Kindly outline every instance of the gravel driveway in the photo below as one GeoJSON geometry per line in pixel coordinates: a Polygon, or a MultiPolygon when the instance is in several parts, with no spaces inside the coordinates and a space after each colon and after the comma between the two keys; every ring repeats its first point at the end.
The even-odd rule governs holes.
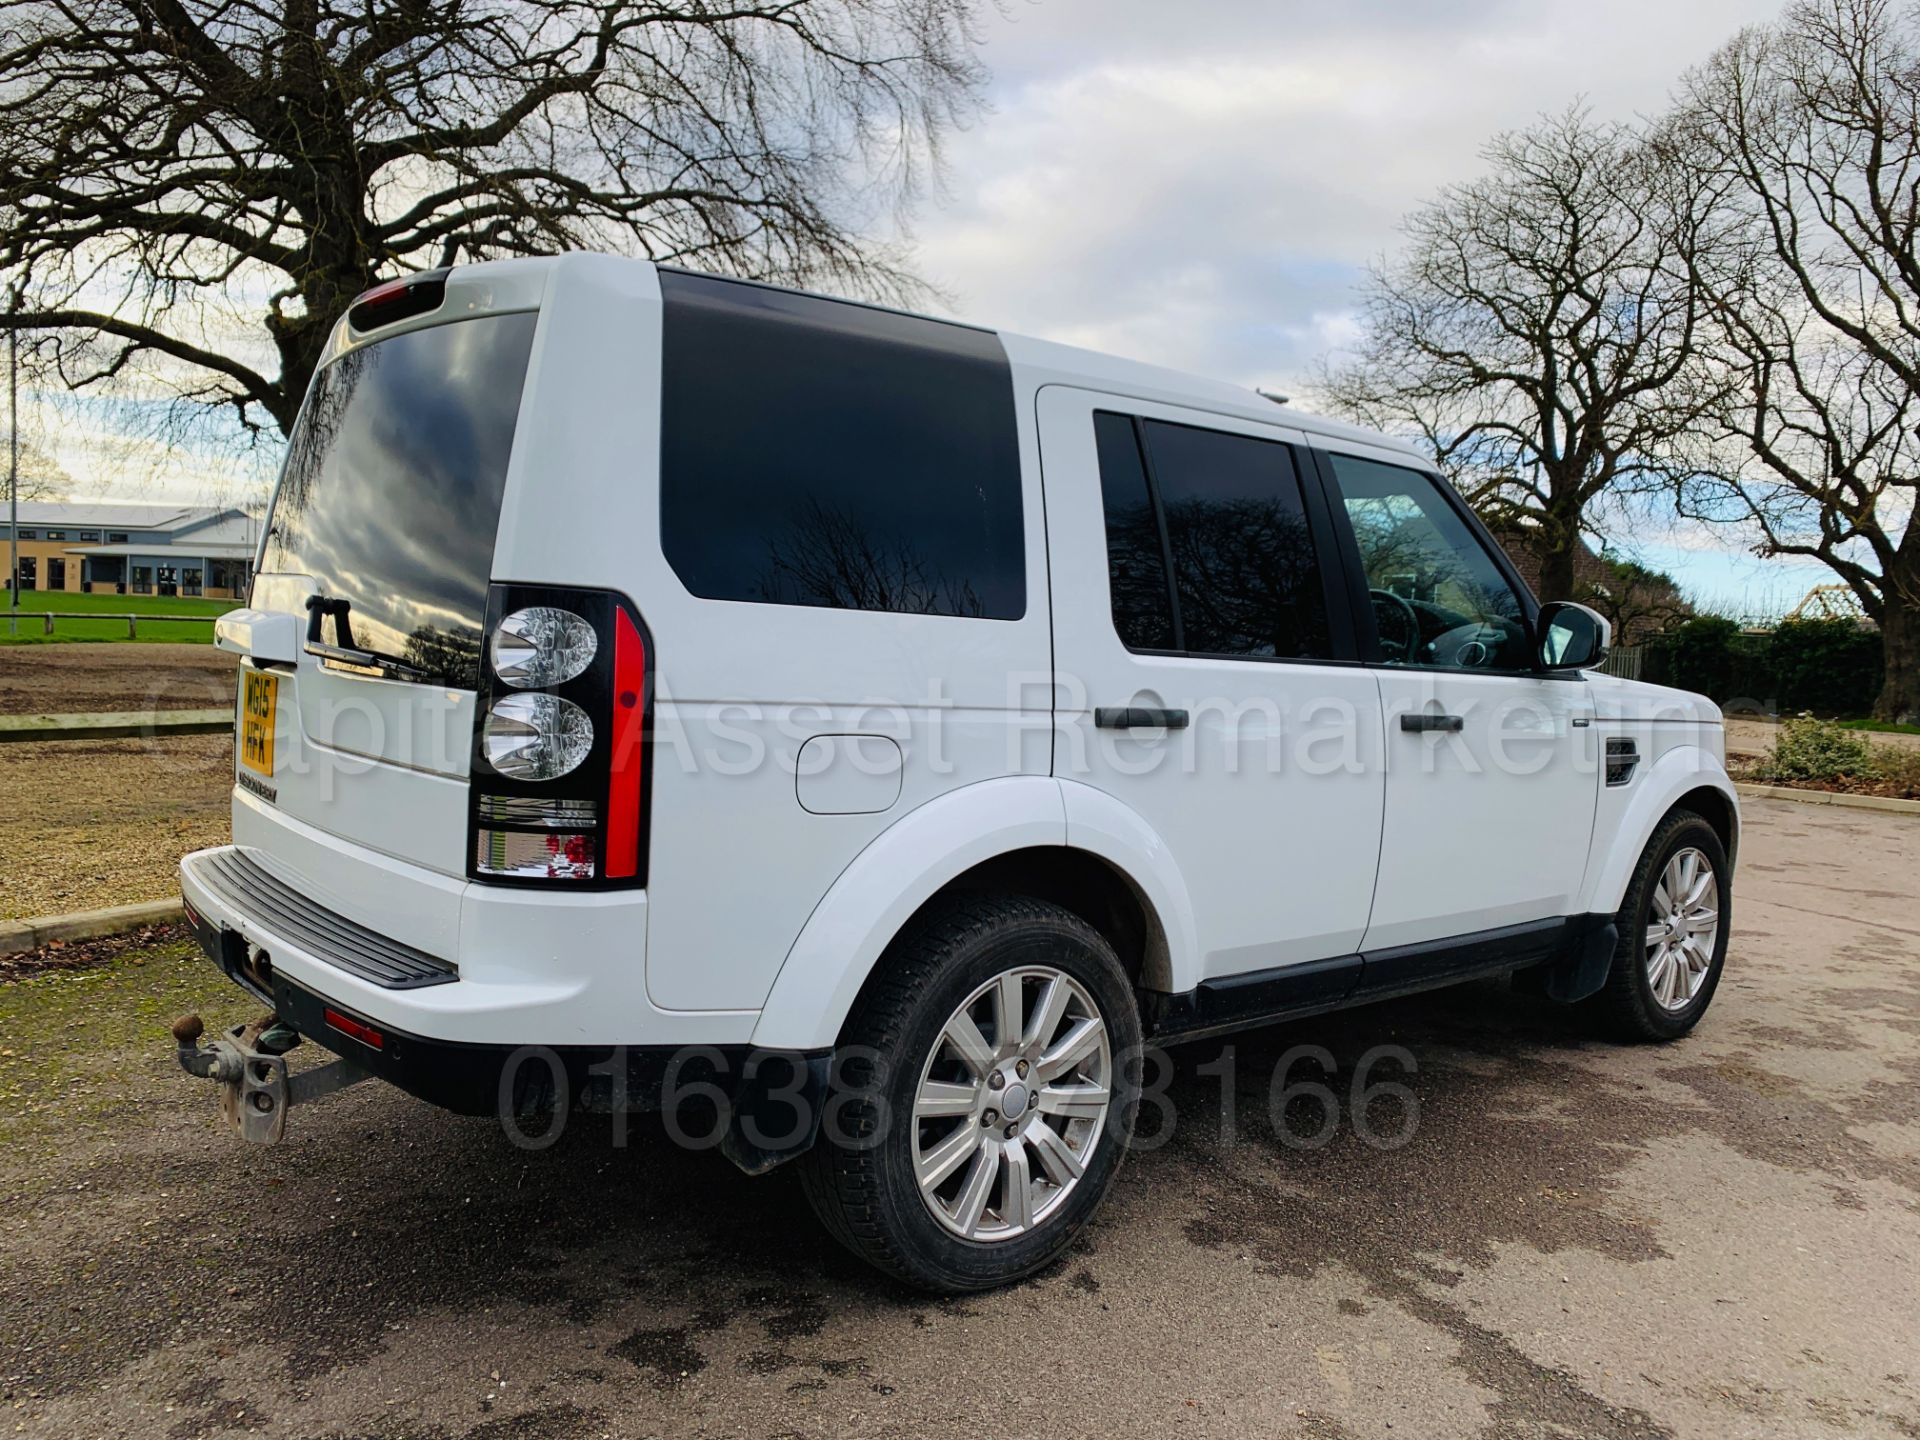
{"type": "Polygon", "coordinates": [[[394,1092],[366,1085],[294,1114],[286,1146],[250,1151],[216,1128],[211,1088],[175,1071],[160,1027],[170,1010],[202,1006],[210,1022],[244,1016],[250,1007],[179,946],[0,990],[0,1417],[32,1436],[542,1437],[635,1436],[1385,1436],[1916,1436],[1920,1417],[1920,821],[1760,800],[1749,804],[1732,962],[1713,1012],[1696,1036],[1664,1049],[1592,1043],[1561,1013],[1487,985],[1240,1037],[1233,1054],[1235,1125],[1223,1123],[1218,1044],[1177,1053],[1172,1140],[1129,1161],[1100,1220],[1066,1262],[1028,1284],[956,1303],[904,1294],[840,1256],[813,1225],[789,1174],[748,1181],[715,1155],[683,1153],[648,1129],[619,1149],[606,1123],[574,1125],[547,1151],[515,1150],[492,1123],[450,1118],[394,1092]],[[1283,1146],[1267,1119],[1267,1079],[1289,1046],[1322,1043],[1338,1057],[1343,1095],[1358,1056],[1382,1042],[1409,1050],[1419,1122],[1410,1144],[1382,1150],[1356,1139],[1349,1114],[1322,1148],[1283,1146]]]}
{"type": "Polygon", "coordinates": [[[121,740],[0,743],[0,921],[177,896],[180,855],[229,840],[234,745],[230,733],[121,740]]]}

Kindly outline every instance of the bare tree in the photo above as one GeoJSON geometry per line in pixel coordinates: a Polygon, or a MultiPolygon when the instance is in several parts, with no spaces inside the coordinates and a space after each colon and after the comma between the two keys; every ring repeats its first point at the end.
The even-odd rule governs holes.
{"type": "Polygon", "coordinates": [[[355,294],[394,273],[469,259],[605,247],[755,277],[897,294],[912,286],[895,256],[862,243],[860,230],[916,193],[947,129],[971,112],[984,76],[974,60],[974,0],[392,0],[294,0],[266,7],[239,0],[0,0],[0,266],[26,280],[28,308],[1,320],[56,337],[52,361],[69,387],[109,386],[229,408],[248,428],[289,430],[329,329],[355,294]]]}
{"type": "MultiPolygon", "coordinates": [[[[64,501],[70,497],[72,480],[57,460],[23,434],[19,443],[18,462],[18,498],[23,501],[64,501]]],[[[4,505],[6,476],[4,470],[11,443],[11,435],[0,430],[0,505],[4,505]]]]}
{"type": "Polygon", "coordinates": [[[1762,554],[1817,558],[1849,586],[1884,638],[1885,682],[1874,712],[1885,719],[1920,719],[1920,417],[1920,9],[1879,0],[1803,0],[1788,9],[1777,26],[1744,31],[1689,77],[1661,141],[1714,198],[1720,242],[1702,251],[1713,343],[1702,350],[1718,437],[1738,450],[1724,465],[1702,464],[1681,495],[1691,513],[1752,525],[1762,554]]]}
{"type": "Polygon", "coordinates": [[[1368,425],[1421,439],[1488,521],[1507,533],[1522,532],[1538,554],[1544,598],[1575,598],[1577,551],[1594,503],[1607,492],[1663,475],[1667,442],[1689,425],[1691,393],[1678,386],[1695,343],[1696,283],[1689,257],[1697,238],[1688,176],[1661,166],[1630,127],[1594,124],[1580,107],[1493,140],[1484,152],[1491,173],[1473,183],[1450,187],[1405,220],[1407,245],[1399,257],[1373,268],[1363,298],[1364,339],[1351,356],[1324,367],[1318,383],[1330,408],[1368,425]]]}

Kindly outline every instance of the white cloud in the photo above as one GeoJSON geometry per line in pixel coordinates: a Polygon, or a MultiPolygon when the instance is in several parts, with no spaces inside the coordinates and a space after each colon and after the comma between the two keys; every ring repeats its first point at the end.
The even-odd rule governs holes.
{"type": "Polygon", "coordinates": [[[1521,4],[1495,0],[1439,7],[1394,0],[1359,7],[1251,6],[1240,0],[1043,0],[990,29],[986,56],[999,74],[995,113],[950,146],[950,195],[917,225],[923,269],[954,296],[956,312],[981,321],[1242,381],[1297,386],[1306,363],[1351,330],[1352,287],[1366,261],[1394,246],[1398,218],[1442,184],[1472,176],[1488,135],[1585,96],[1599,113],[1623,117],[1657,108],[1682,69],[1748,23],[1772,18],[1775,0],[1521,4]]]}

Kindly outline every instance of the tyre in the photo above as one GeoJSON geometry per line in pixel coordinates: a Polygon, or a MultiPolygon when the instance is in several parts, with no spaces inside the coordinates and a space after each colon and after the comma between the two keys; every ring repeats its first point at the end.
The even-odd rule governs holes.
{"type": "Polygon", "coordinates": [[[804,1192],[828,1231],[856,1255],[912,1286],[944,1294],[996,1287],[1034,1273],[1058,1257],[1099,1204],[1122,1161],[1137,1108],[1137,1087],[1122,1077],[1136,1066],[1141,1029],[1131,987],[1108,942],[1080,918],[1057,906],[1024,896],[959,896],[916,920],[891,946],[844,1026],[820,1140],[800,1163],[804,1192]]]}
{"type": "Polygon", "coordinates": [[[1597,1020],[1617,1037],[1633,1040],[1672,1040],[1692,1030],[1712,1001],[1724,964],[1731,921],[1731,876],[1723,844],[1709,823],[1693,811],[1675,810],[1654,831],[1636,867],[1616,920],[1620,938],[1605,987],[1586,1003],[1597,1020]]]}

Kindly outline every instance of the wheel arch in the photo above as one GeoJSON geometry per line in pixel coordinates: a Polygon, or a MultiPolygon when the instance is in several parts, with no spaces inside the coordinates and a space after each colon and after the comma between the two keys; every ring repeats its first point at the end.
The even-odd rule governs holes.
{"type": "Polygon", "coordinates": [[[1705,747],[1689,745],[1670,748],[1634,782],[1635,793],[1615,824],[1611,838],[1596,835],[1596,853],[1587,884],[1584,910],[1608,916],[1619,908],[1640,855],[1657,827],[1677,808],[1693,809],[1717,831],[1731,863],[1738,849],[1739,813],[1737,794],[1719,759],[1705,747]]]}
{"type": "Polygon", "coordinates": [[[834,1044],[848,1014],[895,937],[930,906],[953,894],[1004,891],[1053,902],[1078,915],[1109,940],[1134,984],[1156,990],[1192,985],[1192,921],[1165,848],[1129,856],[1145,826],[1080,804],[1077,827],[1072,792],[1087,788],[1046,777],[1013,777],[971,785],[923,805],[878,836],[842,874],[814,910],[777,976],[753,1035],[756,1045],[813,1051],[834,1044]]]}

